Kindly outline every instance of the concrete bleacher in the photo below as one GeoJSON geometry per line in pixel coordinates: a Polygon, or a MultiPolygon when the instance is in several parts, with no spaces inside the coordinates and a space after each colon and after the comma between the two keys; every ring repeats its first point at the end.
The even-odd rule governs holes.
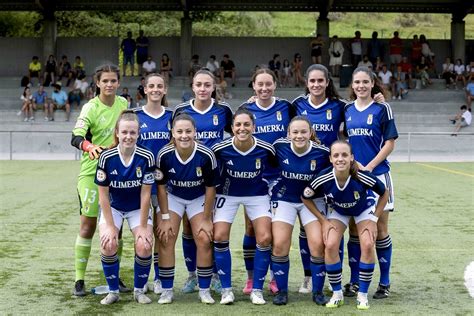
{"type": "MultiPolygon", "coordinates": [[[[442,80],[435,80],[434,84],[428,88],[420,90],[412,89],[404,100],[388,100],[395,115],[397,127],[401,135],[397,143],[396,149],[392,156],[394,160],[406,161],[409,146],[412,160],[429,161],[474,161],[474,135],[460,135],[456,137],[449,136],[454,127],[448,120],[459,108],[465,101],[463,90],[446,90],[442,80]],[[431,135],[417,135],[421,132],[435,133],[431,135]],[[415,133],[410,136],[410,145],[407,133],[415,133]]],[[[10,143],[10,134],[12,134],[13,159],[47,159],[52,156],[56,159],[76,159],[77,152],[69,145],[70,133],[81,109],[73,107],[70,122],[65,122],[65,113],[61,111],[56,111],[54,122],[44,122],[42,113],[38,110],[35,122],[23,122],[21,117],[16,115],[21,105],[19,98],[23,90],[19,85],[19,78],[0,78],[0,135],[5,136],[0,138],[0,159],[9,159],[10,143]]],[[[188,78],[179,77],[173,79],[169,88],[167,97],[171,108],[180,103],[183,91],[190,91],[188,78]]],[[[233,99],[227,100],[234,110],[254,92],[247,85],[251,78],[240,78],[235,88],[230,89],[233,99]]],[[[277,96],[291,100],[303,92],[303,88],[278,88],[276,92],[277,96]]],[[[126,77],[121,80],[121,87],[128,87],[131,95],[133,96],[139,83],[139,77],[126,77]]],[[[348,94],[348,88],[340,89],[340,94],[345,98],[348,94]]],[[[462,132],[474,132],[474,127],[462,128],[462,132]]],[[[46,88],[49,96],[53,88],[46,88]]],[[[338,88],[338,79],[334,80],[338,88]]]]}

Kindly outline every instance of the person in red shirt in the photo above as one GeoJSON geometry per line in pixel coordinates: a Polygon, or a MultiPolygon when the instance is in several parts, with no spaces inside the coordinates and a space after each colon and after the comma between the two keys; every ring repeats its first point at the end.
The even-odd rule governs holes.
{"type": "Polygon", "coordinates": [[[415,34],[413,37],[411,52],[411,61],[413,65],[415,65],[419,64],[422,55],[421,53],[422,49],[422,45],[418,38],[418,35],[415,34]]]}
{"type": "Polygon", "coordinates": [[[399,65],[401,66],[401,70],[406,73],[407,77],[406,79],[408,84],[408,88],[410,89],[412,81],[411,82],[412,76],[412,66],[408,61],[407,57],[403,56],[405,57],[402,57],[402,60],[399,65]]]}
{"type": "Polygon", "coordinates": [[[389,47],[390,63],[395,65],[396,66],[401,62],[403,45],[401,38],[399,38],[399,34],[398,31],[394,31],[394,36],[389,42],[389,47]]]}

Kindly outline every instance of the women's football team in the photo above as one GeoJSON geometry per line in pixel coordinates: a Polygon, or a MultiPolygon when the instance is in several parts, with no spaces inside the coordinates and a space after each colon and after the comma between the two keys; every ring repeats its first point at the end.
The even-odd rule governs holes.
{"type": "Polygon", "coordinates": [[[84,277],[96,220],[99,224],[101,260],[109,292],[100,302],[106,305],[117,302],[126,288],[119,278],[122,225],[125,218],[135,239],[134,299],[143,305],[153,301],[146,295],[148,277],[153,263],[154,269],[154,292],[161,295],[157,303],[168,304],[174,301],[175,246],[180,226],[183,221],[183,250],[189,275],[182,292],[193,292],[197,285],[201,303],[214,304],[211,289],[221,294],[220,305],[232,304],[235,299],[232,284],[232,260],[229,246],[232,224],[241,205],[245,213],[246,227],[243,245],[248,278],[243,291],[255,305],[264,305],[263,284],[268,271],[272,272],[269,287],[274,294],[274,305],[286,305],[288,301],[289,254],[293,230],[297,217],[300,224],[300,249],[305,277],[299,293],[312,293],[313,302],[332,309],[344,305],[344,296],[357,296],[357,309],[369,309],[368,292],[375,265],[375,252],[379,260],[380,279],[374,299],[387,298],[390,292],[390,270],[392,244],[388,229],[389,212],[394,210],[393,184],[387,159],[398,136],[391,108],[385,101],[383,88],[369,68],[359,67],[353,71],[350,101],[340,100],[326,67],[315,63],[306,70],[306,92],[291,103],[274,95],[277,84],[274,73],[265,69],[258,70],[252,79],[255,94],[233,114],[229,105],[214,99],[216,80],[211,72],[204,69],[195,73],[192,85],[195,98],[177,107],[174,113],[167,108],[167,80],[161,74],[149,74],[145,80],[146,105],[139,109],[122,111],[126,102],[115,95],[119,85],[119,73],[114,66],[100,67],[96,75],[97,84],[101,89],[93,104],[84,106],[73,133],[72,144],[84,151],[81,174],[95,169],[95,179],[83,187],[79,181],[78,189],[81,202],[81,228],[76,245],[76,280],[74,295],[85,296],[84,277]],[[348,252],[351,271],[351,282],[342,287],[343,234],[349,226],[348,252]],[[326,274],[333,293],[329,299],[322,293],[326,274]],[[107,121],[108,129],[103,118],[111,115],[115,123],[107,121]],[[101,113],[101,118],[92,117],[92,112],[101,113]],[[98,214],[89,211],[99,207],[98,214]]]}

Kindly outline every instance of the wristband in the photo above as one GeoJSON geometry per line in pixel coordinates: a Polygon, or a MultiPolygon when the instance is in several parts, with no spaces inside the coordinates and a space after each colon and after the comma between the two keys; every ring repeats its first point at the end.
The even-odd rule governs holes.
{"type": "Polygon", "coordinates": [[[169,220],[170,218],[170,214],[168,213],[162,213],[161,216],[162,220],[169,220]]]}
{"type": "Polygon", "coordinates": [[[90,149],[93,148],[94,145],[90,142],[88,140],[84,140],[81,144],[81,149],[86,152],[89,152],[90,149]]]}

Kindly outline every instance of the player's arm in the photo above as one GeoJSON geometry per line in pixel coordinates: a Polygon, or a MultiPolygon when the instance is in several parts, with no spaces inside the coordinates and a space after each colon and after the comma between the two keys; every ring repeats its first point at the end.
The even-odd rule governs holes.
{"type": "Polygon", "coordinates": [[[100,155],[105,148],[104,146],[96,145],[87,140],[82,136],[78,135],[74,135],[74,132],[72,135],[71,141],[71,145],[82,151],[90,153],[89,154],[89,158],[92,160],[99,158],[100,155]]]}
{"type": "Polygon", "coordinates": [[[104,146],[93,144],[90,140],[86,139],[86,135],[89,134],[90,129],[92,122],[89,116],[93,117],[92,105],[89,103],[84,105],[81,111],[80,115],[77,120],[74,128],[72,132],[71,145],[82,151],[89,153],[89,158],[92,160],[97,159],[105,148],[104,146]]]}
{"type": "Polygon", "coordinates": [[[395,144],[395,139],[389,139],[388,141],[387,139],[379,152],[367,165],[363,167],[363,170],[366,170],[371,172],[382,162],[390,155],[394,148],[395,144]]]}
{"type": "Polygon", "coordinates": [[[144,244],[146,249],[151,249],[153,246],[153,239],[152,230],[148,230],[148,221],[150,209],[150,205],[151,191],[152,185],[143,183],[141,187],[140,198],[140,225],[136,235],[136,239],[137,243],[140,238],[143,239],[144,244]]]}
{"type": "Polygon", "coordinates": [[[99,199],[99,203],[101,210],[101,216],[103,216],[105,220],[104,228],[101,230],[100,239],[101,247],[105,249],[111,249],[118,245],[118,231],[114,224],[110,202],[109,193],[109,186],[104,186],[98,185],[99,199]]]}
{"type": "Polygon", "coordinates": [[[205,189],[205,199],[203,209],[203,221],[201,222],[196,235],[200,234],[201,232],[206,233],[211,242],[213,239],[213,228],[212,217],[214,206],[216,194],[216,186],[219,181],[219,177],[217,165],[217,161],[213,153],[211,152],[212,155],[205,165],[203,167],[203,174],[205,189]]]}

